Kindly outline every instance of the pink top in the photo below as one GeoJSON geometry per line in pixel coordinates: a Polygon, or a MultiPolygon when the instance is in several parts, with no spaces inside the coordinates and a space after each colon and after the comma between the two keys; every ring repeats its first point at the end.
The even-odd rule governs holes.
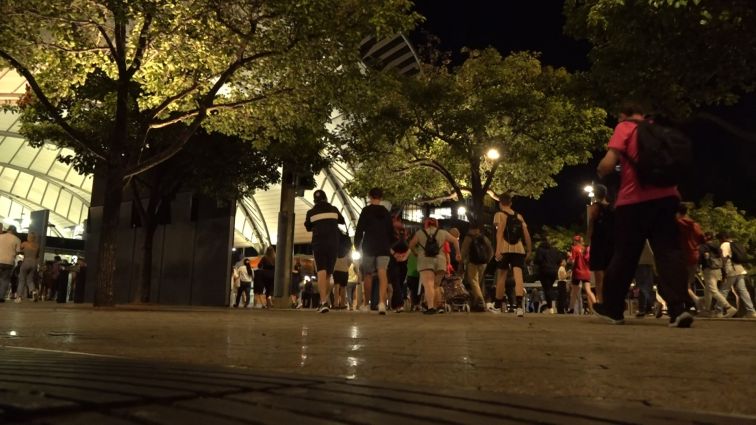
{"type": "Polygon", "coordinates": [[[638,150],[637,131],[636,133],[637,124],[630,121],[623,121],[617,125],[611,138],[608,145],[608,149],[615,149],[620,155],[621,175],[621,183],[620,190],[615,205],[618,206],[641,203],[642,202],[674,196],[679,198],[680,196],[676,186],[664,187],[658,187],[650,186],[642,187],[638,181],[637,175],[635,170],[626,159],[625,154],[632,158],[637,158],[638,150]]]}

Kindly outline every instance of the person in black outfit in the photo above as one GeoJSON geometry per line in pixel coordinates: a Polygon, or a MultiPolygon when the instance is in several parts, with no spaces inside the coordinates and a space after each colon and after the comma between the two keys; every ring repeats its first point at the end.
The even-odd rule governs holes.
{"type": "Polygon", "coordinates": [[[328,203],[326,193],[322,190],[315,190],[314,195],[315,206],[307,211],[304,225],[308,232],[312,232],[312,246],[317,272],[318,287],[320,295],[320,306],[317,311],[324,314],[330,310],[327,304],[329,292],[329,281],[334,269],[339,249],[340,231],[338,225],[345,224],[345,220],[336,207],[328,203]]]}
{"type": "Polygon", "coordinates": [[[603,293],[604,273],[612,256],[614,245],[614,240],[613,236],[614,228],[614,218],[613,209],[607,198],[607,187],[603,185],[596,185],[594,188],[594,200],[589,209],[589,219],[588,232],[587,236],[590,242],[590,253],[589,264],[590,270],[594,273],[596,294],[597,302],[601,303],[603,300],[603,293]]]}
{"type": "MultiPolygon", "coordinates": [[[[379,314],[384,315],[386,311],[386,303],[388,280],[387,270],[391,254],[392,241],[394,237],[394,229],[390,213],[381,203],[384,192],[379,188],[374,188],[369,191],[370,204],[363,209],[358,220],[355,235],[355,245],[362,253],[362,264],[363,281],[366,298],[372,294],[373,275],[377,274],[379,283],[378,306],[379,314]]],[[[366,301],[360,309],[367,312],[370,308],[370,303],[366,301]]]]}
{"type": "Polygon", "coordinates": [[[388,267],[388,278],[393,290],[392,291],[391,308],[398,313],[404,311],[404,301],[406,297],[406,285],[405,281],[407,273],[407,262],[409,254],[409,250],[407,242],[405,229],[400,216],[394,216],[392,220],[394,228],[394,235],[393,244],[391,250],[392,255],[388,267]]]}
{"type": "Polygon", "coordinates": [[[551,246],[548,240],[544,239],[537,249],[535,254],[534,263],[537,267],[538,271],[538,275],[543,291],[545,300],[550,312],[553,313],[552,301],[554,300],[553,293],[553,285],[556,280],[560,264],[564,257],[559,251],[551,246]]]}

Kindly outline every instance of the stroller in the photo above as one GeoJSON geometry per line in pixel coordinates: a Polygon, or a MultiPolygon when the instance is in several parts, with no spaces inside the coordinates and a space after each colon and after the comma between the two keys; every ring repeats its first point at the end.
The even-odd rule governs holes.
{"type": "Polygon", "coordinates": [[[446,276],[442,279],[441,286],[444,296],[444,306],[447,312],[460,311],[470,312],[471,309],[470,304],[471,297],[467,289],[466,289],[460,276],[453,275],[449,276],[446,276]]]}

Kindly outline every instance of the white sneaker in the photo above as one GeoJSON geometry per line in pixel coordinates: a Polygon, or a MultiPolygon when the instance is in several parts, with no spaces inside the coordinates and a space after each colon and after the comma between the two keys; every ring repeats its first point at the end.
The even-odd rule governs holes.
{"type": "Polygon", "coordinates": [[[403,310],[405,310],[403,306],[398,307],[395,311],[397,313],[401,313],[405,311],[403,310]]]}
{"type": "Polygon", "coordinates": [[[501,309],[495,308],[494,304],[492,303],[488,303],[487,306],[487,311],[491,313],[499,314],[501,313],[501,309]]]}
{"type": "Polygon", "coordinates": [[[329,307],[325,304],[321,304],[317,310],[318,313],[328,313],[329,311],[329,307]]]}
{"type": "Polygon", "coordinates": [[[14,301],[16,304],[17,302],[17,304],[22,302],[22,300],[21,296],[17,296],[14,301]]]}
{"type": "Polygon", "coordinates": [[[517,308],[516,311],[516,316],[519,317],[524,317],[524,312],[523,308],[517,308]]]}
{"type": "Polygon", "coordinates": [[[364,304],[363,305],[359,307],[359,311],[362,312],[368,312],[370,311],[370,307],[368,305],[364,304]]]}
{"type": "Polygon", "coordinates": [[[302,309],[303,305],[302,302],[299,302],[296,306],[295,308],[298,309],[302,309]]]}
{"type": "Polygon", "coordinates": [[[381,303],[378,306],[378,311],[379,315],[386,315],[386,308],[385,304],[381,303]]]}

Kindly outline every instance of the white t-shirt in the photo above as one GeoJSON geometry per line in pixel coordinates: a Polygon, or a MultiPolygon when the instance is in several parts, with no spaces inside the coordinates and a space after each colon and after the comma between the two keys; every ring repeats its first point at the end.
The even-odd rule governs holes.
{"type": "Polygon", "coordinates": [[[254,270],[252,270],[252,274],[250,275],[247,270],[246,266],[243,264],[237,268],[237,273],[238,271],[240,281],[244,283],[251,283],[254,277],[254,270]]]}
{"type": "Polygon", "coordinates": [[[20,249],[21,240],[13,234],[9,233],[0,234],[0,264],[11,265],[15,265],[15,260],[16,256],[20,249]]]}
{"type": "Polygon", "coordinates": [[[722,257],[725,258],[725,272],[728,277],[733,276],[746,275],[747,272],[743,265],[736,263],[731,260],[732,254],[731,246],[730,242],[723,242],[720,247],[722,253],[722,257]]]}

